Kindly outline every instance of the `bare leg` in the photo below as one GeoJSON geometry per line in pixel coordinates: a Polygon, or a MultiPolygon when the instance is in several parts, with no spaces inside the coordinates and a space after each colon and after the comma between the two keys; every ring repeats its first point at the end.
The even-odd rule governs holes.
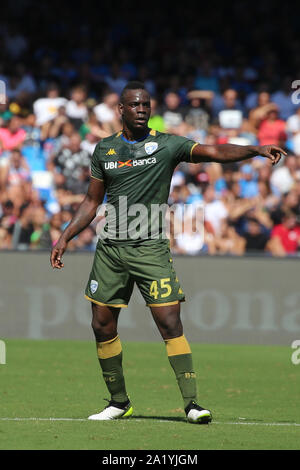
{"type": "Polygon", "coordinates": [[[161,335],[164,340],[173,338],[178,337],[183,335],[183,328],[182,323],[180,317],[180,304],[178,301],[178,304],[166,306],[156,307],[151,307],[151,312],[154,320],[159,330],[161,335]]]}
{"type": "Polygon", "coordinates": [[[104,342],[112,339],[117,336],[117,326],[120,308],[116,308],[105,306],[101,306],[95,303],[91,303],[93,316],[91,325],[97,342],[104,342]]]}

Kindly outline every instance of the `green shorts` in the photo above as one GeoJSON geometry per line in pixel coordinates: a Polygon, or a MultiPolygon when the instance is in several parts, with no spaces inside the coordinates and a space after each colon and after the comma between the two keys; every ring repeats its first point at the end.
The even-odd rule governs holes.
{"type": "Polygon", "coordinates": [[[168,305],[175,304],[186,299],[182,290],[173,266],[168,240],[146,241],[141,244],[120,246],[104,243],[99,239],[96,249],[92,268],[85,292],[85,298],[99,305],[109,305],[113,307],[127,307],[132,294],[133,288],[136,283],[145,301],[147,306],[168,305]]]}

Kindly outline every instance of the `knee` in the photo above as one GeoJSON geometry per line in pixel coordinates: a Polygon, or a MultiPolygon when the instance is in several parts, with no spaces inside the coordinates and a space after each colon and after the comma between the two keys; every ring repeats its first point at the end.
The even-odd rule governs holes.
{"type": "Polygon", "coordinates": [[[113,338],[118,335],[117,331],[116,326],[113,322],[109,322],[105,320],[102,320],[98,318],[93,318],[92,321],[91,325],[95,335],[97,341],[106,341],[109,339],[113,338]]]}
{"type": "Polygon", "coordinates": [[[98,342],[105,341],[114,338],[117,334],[117,326],[116,322],[114,318],[103,315],[99,315],[99,312],[94,312],[91,324],[95,337],[98,342]]]}
{"type": "Polygon", "coordinates": [[[182,335],[183,333],[183,329],[181,320],[179,315],[175,314],[173,313],[175,312],[169,312],[168,314],[164,315],[164,318],[159,320],[158,325],[158,327],[163,338],[166,339],[177,337],[182,335]]]}

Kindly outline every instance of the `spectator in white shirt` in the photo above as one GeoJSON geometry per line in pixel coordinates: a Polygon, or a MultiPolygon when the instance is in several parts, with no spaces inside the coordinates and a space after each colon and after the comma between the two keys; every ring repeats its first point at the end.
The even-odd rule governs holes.
{"type": "Polygon", "coordinates": [[[217,199],[214,187],[210,184],[208,184],[203,191],[204,209],[204,217],[205,221],[208,221],[212,225],[215,235],[220,235],[222,221],[228,217],[228,211],[225,205],[221,200],[217,199]]]}
{"type": "Polygon", "coordinates": [[[81,85],[78,85],[72,88],[71,95],[71,99],[67,102],[66,107],[66,113],[69,118],[76,128],[79,129],[88,116],[88,109],[86,103],[87,95],[87,91],[85,86],[81,85]]]}
{"type": "Polygon", "coordinates": [[[108,91],[103,95],[102,102],[94,107],[93,110],[98,120],[102,125],[103,130],[111,134],[117,132],[121,129],[121,125],[120,116],[118,110],[119,96],[116,92],[108,91]]]}
{"type": "Polygon", "coordinates": [[[40,98],[36,100],[33,104],[33,109],[37,119],[37,125],[41,126],[55,118],[58,114],[59,107],[65,107],[68,101],[66,98],[59,96],[60,89],[54,82],[48,85],[46,97],[40,98]]]}

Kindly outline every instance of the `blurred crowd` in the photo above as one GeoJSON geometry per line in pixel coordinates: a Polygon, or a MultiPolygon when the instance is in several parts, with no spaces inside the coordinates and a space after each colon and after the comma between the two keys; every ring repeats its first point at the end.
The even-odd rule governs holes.
{"type": "MultiPolygon", "coordinates": [[[[270,9],[271,1],[263,0],[256,7],[257,20],[250,37],[244,33],[249,27],[250,15],[241,15],[245,6],[251,8],[251,3],[243,1],[234,6],[218,7],[214,14],[214,32],[209,31],[210,13],[203,9],[200,26],[191,6],[180,12],[175,4],[167,26],[155,11],[147,18],[137,10],[121,9],[116,18],[107,2],[103,6],[101,19],[90,12],[86,1],[70,12],[66,4],[60,4],[57,18],[54,0],[52,7],[26,0],[17,2],[19,8],[8,7],[0,24],[0,79],[5,88],[0,87],[0,250],[11,249],[24,250],[51,249],[83,199],[89,183],[91,156],[96,145],[101,139],[121,129],[121,123],[117,108],[120,92],[129,80],[136,79],[143,81],[152,97],[152,114],[148,126],[159,131],[185,136],[203,144],[219,144],[228,143],[259,145],[274,144],[284,148],[288,155],[274,168],[268,160],[259,156],[247,161],[222,165],[218,163],[181,164],[176,168],[171,185],[169,203],[183,207],[202,203],[204,210],[204,231],[196,230],[192,221],[175,237],[171,235],[171,248],[174,253],[191,255],[204,253],[240,255],[258,252],[276,256],[298,255],[300,248],[300,98],[295,81],[300,78],[299,39],[297,35],[297,24],[283,4],[278,11],[270,9]],[[232,23],[223,23],[224,8],[229,11],[232,23]],[[271,38],[277,38],[278,48],[274,53],[271,38]],[[266,13],[272,14],[272,21],[265,23],[266,13]],[[30,23],[20,20],[30,15],[30,23]],[[281,40],[277,37],[280,26],[281,40]]],[[[96,221],[70,242],[69,250],[94,250],[97,241],[96,221]]]]}

